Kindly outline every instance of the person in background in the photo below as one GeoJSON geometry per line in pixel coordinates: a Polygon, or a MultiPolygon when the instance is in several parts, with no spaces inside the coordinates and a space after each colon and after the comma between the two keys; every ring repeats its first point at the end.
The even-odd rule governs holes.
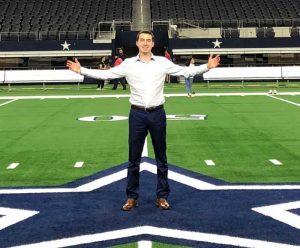
{"type": "MultiPolygon", "coordinates": [[[[102,70],[106,70],[110,68],[109,66],[108,59],[108,58],[104,56],[102,57],[101,57],[99,65],[99,69],[102,70]]],[[[97,90],[101,90],[105,87],[104,86],[105,81],[101,79],[99,81],[98,79],[97,86],[97,90]]]]}
{"type": "MultiPolygon", "coordinates": [[[[113,88],[111,89],[116,90],[118,86],[119,81],[120,82],[123,88],[123,90],[126,90],[126,85],[125,78],[123,77],[119,78],[117,78],[113,80],[113,88]]],[[[115,67],[119,66],[123,61],[123,59],[117,55],[115,56],[114,67],[115,67]]]]}
{"type": "MultiPolygon", "coordinates": [[[[118,57],[119,57],[124,61],[127,57],[127,56],[124,52],[123,48],[119,48],[118,47],[117,52],[118,57]]],[[[127,81],[126,78],[123,78],[123,79],[126,85],[127,84],[129,83],[127,81]]]]}
{"type": "MultiPolygon", "coordinates": [[[[194,78],[193,76],[187,76],[189,77],[185,77],[185,85],[188,96],[189,97],[193,97],[195,93],[195,92],[192,91],[192,86],[194,78]]],[[[195,65],[195,60],[193,57],[187,60],[185,65],[187,66],[185,67],[194,67],[195,65]]]]}
{"type": "MultiPolygon", "coordinates": [[[[169,60],[169,61],[173,61],[172,60],[170,53],[169,53],[167,48],[165,48],[165,50],[164,54],[165,58],[169,60]]],[[[171,81],[171,76],[168,74],[167,73],[165,80],[166,83],[170,83],[171,81]]]]}
{"type": "MultiPolygon", "coordinates": [[[[102,79],[126,77],[130,87],[130,100],[131,106],[129,116],[129,136],[128,140],[129,148],[129,159],[127,170],[127,182],[126,191],[127,199],[121,210],[128,211],[132,210],[138,206],[140,169],[140,164],[145,140],[149,132],[151,137],[157,164],[157,176],[156,197],[155,204],[159,209],[166,210],[170,209],[168,198],[170,191],[168,180],[168,167],[166,151],[166,113],[164,107],[165,98],[163,93],[165,76],[168,74],[175,76],[183,76],[188,77],[203,73],[218,66],[220,62],[219,54],[216,56],[210,55],[206,64],[193,67],[187,67],[176,65],[171,61],[162,56],[156,56],[151,53],[155,43],[155,38],[153,33],[148,31],[141,31],[137,34],[136,41],[136,45],[139,51],[137,55],[131,58],[127,58],[124,62],[119,65],[108,70],[95,70],[82,67],[76,58],[75,62],[68,60],[66,65],[71,70],[79,74],[102,79]]],[[[182,201],[180,204],[189,204],[182,201]]]]}
{"type": "Polygon", "coordinates": [[[124,53],[123,48],[119,48],[118,47],[117,52],[118,57],[119,57],[124,61],[127,57],[128,56],[124,53]]]}

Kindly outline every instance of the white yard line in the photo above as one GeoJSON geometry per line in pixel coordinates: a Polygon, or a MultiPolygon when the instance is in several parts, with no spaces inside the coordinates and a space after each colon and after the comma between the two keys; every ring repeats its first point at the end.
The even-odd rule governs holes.
{"type": "MultiPolygon", "coordinates": [[[[0,103],[0,107],[8,104],[18,100],[19,99],[12,99],[12,100],[5,102],[1,104],[0,103]]],[[[0,97],[0,99],[1,99],[1,98],[0,97]]],[[[10,97],[10,99],[11,99],[11,98],[10,97]]],[[[6,100],[7,100],[7,99],[6,98],[6,100]]]]}
{"type": "MultiPolygon", "coordinates": [[[[11,100],[11,99],[15,100],[23,99],[21,100],[30,99],[78,99],[82,99],[109,98],[129,98],[131,94],[121,94],[119,95],[60,95],[46,96],[48,95],[32,96],[10,96],[0,97],[0,100],[11,100]]],[[[274,97],[266,93],[261,92],[257,93],[253,92],[251,93],[247,93],[242,92],[238,93],[196,93],[195,96],[214,96],[212,97],[219,96],[267,96],[274,97]]],[[[281,96],[288,95],[300,95],[300,92],[279,92],[281,93],[277,93],[277,95],[283,95],[281,96]]],[[[164,94],[165,97],[178,97],[176,96],[182,97],[186,97],[186,93],[183,93],[179,94],[164,94]]]]}
{"type": "Polygon", "coordinates": [[[269,97],[282,101],[290,104],[295,105],[299,107],[300,107],[300,104],[298,103],[293,102],[282,98],[277,97],[272,95],[268,95],[269,97]]]}

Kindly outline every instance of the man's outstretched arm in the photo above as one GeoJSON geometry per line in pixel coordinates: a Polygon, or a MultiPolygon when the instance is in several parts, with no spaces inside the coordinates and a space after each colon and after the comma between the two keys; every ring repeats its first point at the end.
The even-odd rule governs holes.
{"type": "Polygon", "coordinates": [[[111,79],[120,78],[125,76],[125,70],[122,66],[123,63],[119,66],[106,70],[92,69],[88,69],[84,67],[82,67],[79,61],[75,58],[75,60],[74,61],[68,60],[67,61],[66,65],[70,70],[74,72],[82,75],[87,76],[94,78],[101,79],[111,79]]]}

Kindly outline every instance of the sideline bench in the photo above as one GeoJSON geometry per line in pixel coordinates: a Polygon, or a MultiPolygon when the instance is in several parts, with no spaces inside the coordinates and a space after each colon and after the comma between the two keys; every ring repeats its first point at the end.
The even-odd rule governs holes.
{"type": "Polygon", "coordinates": [[[275,81],[279,80],[300,79],[300,66],[278,66],[276,67],[221,67],[215,68],[203,74],[204,80],[209,81],[227,81],[231,80],[238,81],[261,80],[270,80],[275,81]]]}
{"type": "MultiPolygon", "coordinates": [[[[243,82],[245,81],[262,80],[266,81],[293,80],[300,79],[300,66],[278,66],[276,67],[221,67],[215,68],[203,74],[203,79],[208,82],[213,81],[239,81],[243,82]]],[[[14,84],[32,84],[41,83],[45,85],[47,83],[77,83],[78,85],[81,83],[88,83],[89,81],[81,75],[79,75],[67,69],[55,70],[6,70],[0,71],[0,84],[5,84],[9,85],[14,84]]],[[[96,81],[90,81],[94,83],[96,81]]]]}

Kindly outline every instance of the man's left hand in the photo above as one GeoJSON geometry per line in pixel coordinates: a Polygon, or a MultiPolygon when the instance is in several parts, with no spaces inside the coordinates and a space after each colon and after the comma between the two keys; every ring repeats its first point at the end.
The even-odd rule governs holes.
{"type": "Polygon", "coordinates": [[[214,57],[213,57],[212,53],[209,57],[207,65],[208,69],[211,69],[217,67],[220,63],[220,57],[221,56],[217,55],[214,57]]]}

